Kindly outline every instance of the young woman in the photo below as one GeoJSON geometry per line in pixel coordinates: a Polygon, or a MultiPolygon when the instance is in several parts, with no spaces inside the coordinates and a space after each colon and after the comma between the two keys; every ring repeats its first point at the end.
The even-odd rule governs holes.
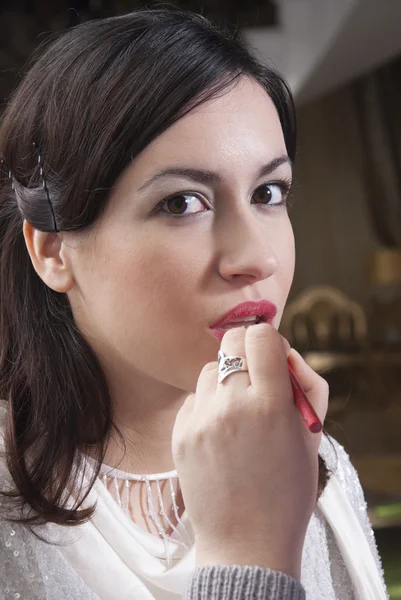
{"type": "Polygon", "coordinates": [[[2,425],[0,561],[1,598],[107,600],[197,598],[290,598],[379,600],[387,597],[378,556],[359,481],[343,449],[336,442],[309,431],[294,402],[289,372],[290,365],[321,422],[326,414],[328,386],[277,333],[293,276],[294,242],[286,207],[295,155],[295,114],[290,92],[280,75],[258,62],[237,39],[218,31],[201,16],[175,10],[157,9],[82,24],[53,40],[32,65],[5,109],[0,134],[2,169],[0,212],[0,318],[2,425]]]}

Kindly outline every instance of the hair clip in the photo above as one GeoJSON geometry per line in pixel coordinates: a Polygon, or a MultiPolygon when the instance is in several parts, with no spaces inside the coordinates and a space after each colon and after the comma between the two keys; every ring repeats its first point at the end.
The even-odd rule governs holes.
{"type": "Polygon", "coordinates": [[[49,192],[44,174],[40,151],[36,143],[33,141],[33,145],[37,154],[37,160],[39,167],[40,175],[42,180],[42,184],[45,191],[48,203],[52,214],[54,230],[57,232],[59,232],[57,225],[57,223],[53,205],[51,201],[49,192]]]}

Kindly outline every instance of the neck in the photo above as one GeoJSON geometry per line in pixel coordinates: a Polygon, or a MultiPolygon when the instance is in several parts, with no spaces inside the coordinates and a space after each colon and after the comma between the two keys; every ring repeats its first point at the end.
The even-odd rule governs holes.
{"type": "Polygon", "coordinates": [[[120,389],[112,391],[114,418],[115,424],[122,435],[123,441],[114,430],[108,445],[104,461],[107,465],[130,473],[141,474],[159,473],[174,470],[175,468],[172,456],[172,433],[177,413],[185,400],[189,392],[177,389],[159,382],[141,381],[136,380],[134,384],[124,391],[120,389]]]}

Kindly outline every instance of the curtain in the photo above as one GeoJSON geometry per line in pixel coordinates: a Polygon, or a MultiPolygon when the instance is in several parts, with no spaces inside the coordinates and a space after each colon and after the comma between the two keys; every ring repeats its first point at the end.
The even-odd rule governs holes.
{"type": "Polygon", "coordinates": [[[379,242],[384,246],[388,247],[401,246],[401,58],[358,80],[354,85],[354,96],[356,104],[358,123],[363,144],[366,196],[372,222],[379,242]]]}

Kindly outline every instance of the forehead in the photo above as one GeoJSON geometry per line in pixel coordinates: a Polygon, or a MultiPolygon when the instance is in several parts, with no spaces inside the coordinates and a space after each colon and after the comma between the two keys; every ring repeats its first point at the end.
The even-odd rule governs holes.
{"type": "Polygon", "coordinates": [[[268,160],[287,153],[281,125],[275,106],[265,90],[256,82],[247,78],[243,78],[227,89],[217,97],[212,99],[196,108],[180,119],[151,143],[134,161],[137,166],[145,176],[156,168],[165,166],[167,161],[170,164],[188,164],[216,170],[223,170],[230,164],[235,168],[240,164],[245,167],[250,162],[250,167],[255,168],[255,163],[264,163],[268,160]]]}

